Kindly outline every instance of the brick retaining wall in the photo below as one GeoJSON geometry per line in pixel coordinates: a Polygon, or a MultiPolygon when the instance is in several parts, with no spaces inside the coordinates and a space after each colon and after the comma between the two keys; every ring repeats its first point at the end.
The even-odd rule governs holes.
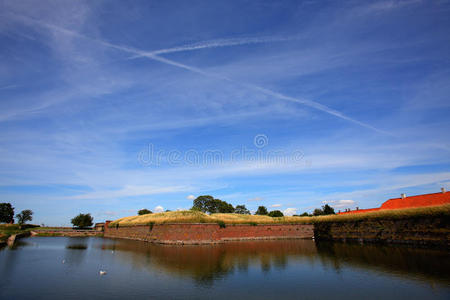
{"type": "Polygon", "coordinates": [[[140,225],[136,226],[112,228],[105,226],[104,237],[125,238],[159,243],[178,244],[195,244],[218,243],[227,241],[242,240],[277,239],[312,238],[314,235],[313,225],[295,224],[248,225],[250,224],[228,225],[221,227],[217,224],[157,224],[153,225],[140,225]]]}
{"type": "Polygon", "coordinates": [[[450,218],[447,216],[425,216],[423,217],[413,217],[402,219],[372,219],[351,221],[351,220],[336,222],[323,222],[315,224],[314,231],[316,241],[317,240],[351,241],[364,242],[391,243],[418,244],[433,246],[440,246],[450,248],[450,218]]]}

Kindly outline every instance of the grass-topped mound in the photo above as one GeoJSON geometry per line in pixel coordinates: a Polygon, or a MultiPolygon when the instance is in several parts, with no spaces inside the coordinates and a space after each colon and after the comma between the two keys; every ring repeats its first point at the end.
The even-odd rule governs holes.
{"type": "Polygon", "coordinates": [[[209,215],[199,211],[187,210],[189,211],[178,211],[157,213],[135,216],[125,217],[110,223],[110,227],[120,226],[120,227],[140,225],[178,223],[203,223],[236,224],[309,224],[325,222],[348,221],[352,221],[370,219],[395,219],[418,218],[428,216],[439,216],[450,217],[450,204],[445,204],[447,205],[416,208],[389,210],[381,210],[373,212],[339,215],[333,215],[310,217],[299,217],[295,216],[277,217],[276,218],[262,215],[252,215],[225,213],[218,213],[209,215]]]}
{"type": "Polygon", "coordinates": [[[237,224],[261,224],[294,223],[306,223],[311,222],[311,218],[307,217],[285,217],[275,218],[267,216],[224,213],[213,214],[209,215],[199,211],[187,210],[189,211],[178,211],[157,213],[135,216],[126,217],[116,220],[108,225],[111,227],[118,225],[123,227],[124,226],[144,225],[153,224],[180,223],[214,223],[237,224]]]}

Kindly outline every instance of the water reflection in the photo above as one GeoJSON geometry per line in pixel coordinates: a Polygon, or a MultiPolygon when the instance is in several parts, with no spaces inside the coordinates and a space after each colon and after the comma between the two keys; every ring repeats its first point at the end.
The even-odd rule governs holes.
{"type": "Polygon", "coordinates": [[[317,243],[317,248],[318,254],[323,264],[331,266],[337,271],[346,266],[350,266],[354,268],[368,269],[377,272],[386,272],[391,274],[414,279],[428,280],[432,282],[439,281],[443,283],[450,283],[450,253],[445,250],[434,249],[414,248],[410,246],[364,245],[340,243],[317,243]]]}
{"type": "Polygon", "coordinates": [[[87,249],[87,245],[81,244],[75,244],[73,245],[69,245],[65,247],[68,249],[81,250],[85,250],[87,249]]]}
{"type": "Polygon", "coordinates": [[[284,269],[288,264],[288,259],[305,259],[312,260],[317,251],[314,243],[310,241],[271,241],[227,243],[219,245],[185,246],[156,245],[135,241],[113,240],[113,242],[106,242],[99,246],[104,250],[113,251],[117,258],[132,264],[137,268],[160,269],[175,275],[189,277],[201,283],[209,283],[228,274],[235,272],[247,272],[250,266],[259,265],[262,272],[268,272],[272,269],[284,269]]]}
{"type": "Polygon", "coordinates": [[[261,241],[228,243],[219,245],[199,246],[180,246],[158,245],[135,241],[125,240],[105,240],[98,247],[104,250],[113,251],[116,258],[139,269],[162,270],[173,275],[192,278],[199,283],[210,284],[215,280],[236,272],[245,273],[251,268],[256,268],[265,273],[275,270],[283,270],[294,264],[313,265],[318,263],[338,273],[345,267],[359,268],[376,272],[386,273],[396,276],[406,276],[412,279],[426,280],[430,283],[440,282],[446,284],[450,282],[449,252],[444,250],[426,249],[418,249],[402,246],[388,246],[329,243],[315,243],[309,240],[261,241]]]}
{"type": "Polygon", "coordinates": [[[88,249],[89,238],[82,237],[80,238],[72,238],[66,239],[65,251],[64,256],[64,260],[68,265],[73,266],[79,265],[84,262],[88,254],[84,250],[88,249]]]}
{"type": "Polygon", "coordinates": [[[270,299],[274,298],[295,299],[302,297],[316,299],[328,298],[333,299],[450,299],[450,254],[444,250],[417,249],[409,247],[320,243],[309,240],[239,242],[205,246],[180,246],[158,245],[129,240],[93,238],[37,237],[20,240],[15,249],[3,248],[0,253],[0,299],[83,299],[129,299],[131,294],[134,298],[207,299],[270,299]],[[108,275],[100,276],[99,270],[106,270],[108,275]]]}

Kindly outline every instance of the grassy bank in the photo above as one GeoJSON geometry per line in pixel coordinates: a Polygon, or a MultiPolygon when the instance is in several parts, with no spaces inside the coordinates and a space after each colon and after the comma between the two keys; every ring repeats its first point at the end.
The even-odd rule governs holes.
{"type": "Polygon", "coordinates": [[[140,225],[178,223],[214,223],[237,224],[310,224],[326,222],[367,220],[368,219],[381,219],[385,218],[390,219],[419,218],[425,216],[446,216],[450,217],[450,204],[445,205],[430,207],[390,210],[383,210],[365,213],[340,215],[334,215],[310,217],[287,217],[273,218],[268,216],[233,214],[214,214],[208,215],[198,211],[181,211],[157,213],[138,216],[125,217],[114,221],[108,226],[113,227],[118,226],[122,227],[140,225]]]}
{"type": "Polygon", "coordinates": [[[32,230],[32,228],[30,228],[20,229],[20,226],[16,224],[1,224],[0,227],[0,241],[6,241],[11,235],[23,233],[32,230]]]}

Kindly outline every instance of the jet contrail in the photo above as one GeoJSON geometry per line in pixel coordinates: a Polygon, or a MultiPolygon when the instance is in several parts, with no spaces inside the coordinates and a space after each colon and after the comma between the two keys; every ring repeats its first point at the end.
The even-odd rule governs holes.
{"type": "Polygon", "coordinates": [[[265,88],[250,84],[240,82],[218,74],[208,72],[198,68],[187,65],[168,59],[155,55],[151,52],[148,52],[132,48],[108,44],[109,47],[137,55],[141,57],[146,57],[159,62],[181,68],[207,77],[227,81],[232,83],[261,93],[279,99],[297,103],[322,111],[337,117],[383,134],[391,135],[390,133],[376,128],[370,125],[347,116],[340,112],[317,102],[311,100],[287,96],[282,94],[265,88]]]}
{"type": "MultiPolygon", "coordinates": [[[[145,51],[125,46],[117,45],[97,39],[92,38],[70,30],[54,25],[28,18],[20,15],[12,14],[14,18],[30,23],[36,24],[68,35],[89,40],[107,47],[154,60],[162,63],[180,68],[207,77],[226,81],[261,93],[282,100],[298,103],[327,113],[334,116],[380,133],[390,135],[392,134],[376,128],[370,125],[347,116],[340,112],[317,102],[311,100],[287,96],[271,90],[251,84],[243,83],[221,75],[205,71],[199,68],[183,64],[157,55],[158,54],[200,49],[205,48],[227,46],[231,46],[233,42],[225,43],[219,43],[227,40],[217,40],[208,46],[208,42],[191,45],[152,51],[145,51]]],[[[247,38],[247,42],[251,40],[255,43],[262,42],[268,42],[269,38],[247,38]]],[[[244,40],[235,39],[234,45],[244,44],[244,40]]],[[[278,38],[271,38],[275,41],[278,38]]],[[[282,40],[282,37],[277,40],[282,40]]]]}
{"type": "Polygon", "coordinates": [[[176,47],[151,51],[151,54],[157,55],[162,54],[177,52],[198,50],[208,48],[214,48],[223,47],[244,45],[266,43],[281,42],[294,40],[300,38],[298,37],[246,37],[242,38],[219,39],[190,44],[183,46],[176,47]]]}

